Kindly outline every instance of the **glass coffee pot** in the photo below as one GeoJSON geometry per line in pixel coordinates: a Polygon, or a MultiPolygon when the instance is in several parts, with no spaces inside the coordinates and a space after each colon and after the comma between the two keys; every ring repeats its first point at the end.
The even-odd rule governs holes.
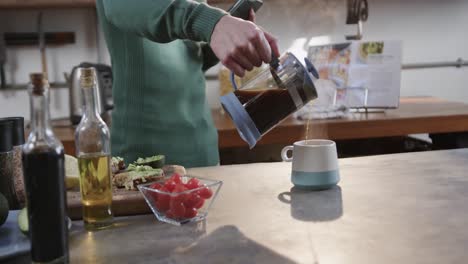
{"type": "Polygon", "coordinates": [[[242,139],[247,142],[250,148],[253,148],[263,135],[267,133],[288,116],[301,108],[306,104],[317,97],[317,91],[312,81],[319,78],[317,71],[308,59],[304,57],[305,67],[292,53],[287,52],[279,58],[275,59],[270,63],[269,67],[248,81],[241,87],[237,87],[233,74],[231,80],[235,91],[221,97],[221,103],[226,112],[230,115],[242,139]]]}

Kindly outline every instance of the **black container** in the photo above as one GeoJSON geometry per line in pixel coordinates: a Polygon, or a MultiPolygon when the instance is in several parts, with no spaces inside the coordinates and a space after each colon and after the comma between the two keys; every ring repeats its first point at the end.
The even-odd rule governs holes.
{"type": "Polygon", "coordinates": [[[11,209],[18,207],[13,186],[13,160],[14,156],[13,145],[13,135],[12,130],[13,126],[13,122],[9,120],[0,120],[0,191],[6,198],[8,202],[11,209]]]}
{"type": "Polygon", "coordinates": [[[10,209],[14,210],[23,208],[25,204],[25,192],[23,172],[22,161],[22,147],[25,141],[24,128],[24,117],[8,117],[4,118],[0,118],[0,123],[5,122],[12,122],[11,131],[11,142],[13,150],[13,157],[10,164],[11,164],[12,174],[10,177],[8,184],[12,187],[12,199],[10,203],[10,209]]]}

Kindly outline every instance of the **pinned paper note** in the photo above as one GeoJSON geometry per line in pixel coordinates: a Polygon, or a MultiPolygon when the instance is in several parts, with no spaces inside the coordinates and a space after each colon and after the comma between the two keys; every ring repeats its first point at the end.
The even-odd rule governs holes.
{"type": "MultiPolygon", "coordinates": [[[[346,42],[322,44],[313,44],[309,46],[308,57],[319,71],[320,79],[329,80],[334,84],[336,90],[334,104],[343,105],[353,108],[394,108],[398,107],[400,95],[402,45],[402,41],[348,41],[346,42]]],[[[322,89],[318,84],[317,89],[322,89]]]]}

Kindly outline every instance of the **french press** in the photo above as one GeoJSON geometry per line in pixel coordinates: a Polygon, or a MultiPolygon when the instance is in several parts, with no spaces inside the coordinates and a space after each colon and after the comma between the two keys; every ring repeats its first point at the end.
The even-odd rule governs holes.
{"type": "Polygon", "coordinates": [[[226,112],[230,115],[242,139],[247,142],[250,148],[253,148],[263,135],[267,133],[288,116],[301,108],[306,104],[317,97],[317,92],[313,80],[318,79],[318,73],[310,61],[304,57],[305,66],[292,53],[288,52],[278,58],[272,60],[269,67],[247,82],[241,87],[237,87],[236,83],[232,75],[231,81],[235,91],[221,97],[221,103],[226,112]]]}

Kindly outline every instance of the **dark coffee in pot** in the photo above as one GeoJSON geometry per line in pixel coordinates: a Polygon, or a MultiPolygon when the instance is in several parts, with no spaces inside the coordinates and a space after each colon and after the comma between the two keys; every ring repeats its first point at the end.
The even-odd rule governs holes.
{"type": "Polygon", "coordinates": [[[275,89],[273,90],[267,90],[259,92],[257,91],[248,91],[238,90],[233,92],[242,104],[261,134],[265,133],[292,113],[296,111],[296,106],[287,89],[275,89]]]}

